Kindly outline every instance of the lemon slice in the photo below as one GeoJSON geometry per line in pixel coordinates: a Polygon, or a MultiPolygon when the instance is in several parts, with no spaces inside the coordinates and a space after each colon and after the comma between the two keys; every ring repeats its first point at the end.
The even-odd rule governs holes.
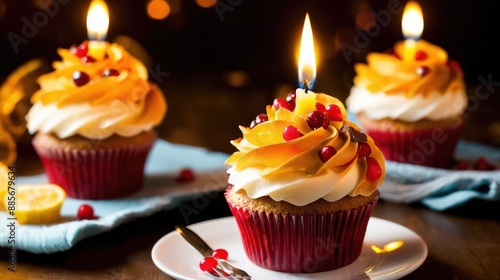
{"type": "MultiPolygon", "coordinates": [[[[53,184],[35,184],[31,185],[18,185],[15,189],[15,208],[14,213],[19,224],[47,224],[55,222],[60,219],[60,210],[66,196],[65,191],[60,186],[53,184]]],[[[8,203],[7,197],[11,197],[10,196],[4,196],[4,205],[7,209],[8,203]]]]}
{"type": "MultiPolygon", "coordinates": [[[[8,173],[9,171],[7,166],[1,162],[0,163],[0,199],[3,199],[7,191],[8,183],[8,173]]],[[[6,209],[3,204],[4,203],[0,203],[0,211],[2,211],[6,209]]]]}

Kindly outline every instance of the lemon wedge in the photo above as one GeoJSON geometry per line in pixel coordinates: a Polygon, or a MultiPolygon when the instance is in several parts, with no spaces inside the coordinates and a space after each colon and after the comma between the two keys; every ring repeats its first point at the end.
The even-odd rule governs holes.
{"type": "MultiPolygon", "coordinates": [[[[66,193],[60,186],[53,184],[27,184],[25,185],[17,185],[15,189],[15,205],[14,216],[16,217],[19,224],[49,224],[58,221],[60,218],[60,209],[66,197],[66,193]]],[[[7,208],[8,204],[8,199],[12,195],[4,195],[4,207],[7,208]]]]}

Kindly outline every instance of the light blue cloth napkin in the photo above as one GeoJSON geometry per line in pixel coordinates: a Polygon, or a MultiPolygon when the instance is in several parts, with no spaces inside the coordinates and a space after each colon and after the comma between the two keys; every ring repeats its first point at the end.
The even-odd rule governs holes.
{"type": "MultiPolygon", "coordinates": [[[[478,199],[494,201],[500,201],[500,170],[490,171],[462,170],[448,170],[386,161],[386,179],[380,189],[381,194],[381,198],[392,201],[408,203],[420,201],[423,204],[432,209],[441,211],[458,206],[473,199],[478,199]]],[[[459,141],[455,153],[456,159],[474,161],[480,156],[483,156],[491,162],[500,162],[500,149],[465,141],[459,141]]]]}
{"type": "MultiPolygon", "coordinates": [[[[391,161],[386,161],[386,178],[380,189],[381,194],[381,198],[391,201],[407,203],[420,202],[430,208],[436,210],[441,211],[461,205],[473,199],[478,199],[494,201],[500,201],[500,170],[493,171],[457,170],[448,170],[421,166],[409,164],[404,164],[391,161]]],[[[480,156],[485,157],[489,162],[493,163],[500,164],[500,149],[472,142],[462,141],[457,144],[454,157],[458,160],[465,160],[471,162],[475,161],[480,156]]],[[[348,119],[359,125],[355,114],[348,114],[348,119]]]]}
{"type": "MultiPolygon", "coordinates": [[[[227,174],[224,162],[229,155],[222,153],[212,152],[202,148],[170,143],[159,139],[155,144],[148,159],[145,170],[146,175],[145,188],[136,194],[122,199],[92,201],[67,198],[64,203],[61,210],[62,219],[60,223],[49,225],[16,225],[15,243],[16,249],[37,253],[51,253],[67,250],[83,239],[108,231],[128,221],[147,216],[164,209],[171,209],[190,198],[216,191],[219,191],[227,187],[227,174]],[[84,203],[92,204],[95,214],[101,218],[95,220],[76,220],[77,208],[84,203]],[[197,180],[179,185],[174,179],[180,170],[185,167],[193,168],[197,180]]],[[[6,212],[0,212],[0,220],[4,222],[0,231],[0,246],[9,248],[12,244],[8,244],[10,233],[6,226],[8,216],[6,212]]],[[[15,185],[47,182],[46,174],[17,178],[15,185]]]]}

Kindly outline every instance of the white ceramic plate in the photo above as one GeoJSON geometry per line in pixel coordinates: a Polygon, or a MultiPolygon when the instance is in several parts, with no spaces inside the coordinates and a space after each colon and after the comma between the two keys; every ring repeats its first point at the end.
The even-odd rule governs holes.
{"type": "MultiPolygon", "coordinates": [[[[233,217],[226,217],[193,224],[188,227],[200,235],[213,249],[220,248],[226,249],[229,254],[229,261],[236,266],[241,268],[248,272],[254,280],[307,279],[398,279],[412,272],[420,266],[427,257],[428,249],[422,238],[414,232],[398,224],[374,217],[370,218],[361,255],[355,262],[345,267],[332,271],[308,274],[294,274],[277,272],[264,269],[254,264],[246,257],[236,223],[233,217]]],[[[158,268],[173,278],[185,280],[200,279],[210,279],[206,273],[201,272],[198,265],[203,256],[184,240],[178,232],[174,231],[161,238],[154,246],[152,250],[152,260],[158,268]]]]}

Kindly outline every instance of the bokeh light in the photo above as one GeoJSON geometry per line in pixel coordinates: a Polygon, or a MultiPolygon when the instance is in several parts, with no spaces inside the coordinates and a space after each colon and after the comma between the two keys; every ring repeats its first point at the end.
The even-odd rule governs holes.
{"type": "Polygon", "coordinates": [[[203,8],[209,8],[215,5],[217,1],[218,0],[195,0],[198,5],[203,8]]]}
{"type": "Polygon", "coordinates": [[[0,0],[0,18],[4,16],[5,15],[7,10],[7,6],[5,2],[5,0],[0,0]]]}
{"type": "Polygon", "coordinates": [[[151,0],[147,5],[147,12],[148,16],[154,19],[158,20],[162,20],[166,18],[170,13],[171,9],[169,3],[168,3],[164,0],[151,0]]]}
{"type": "Polygon", "coordinates": [[[41,10],[44,10],[48,8],[53,2],[53,0],[33,0],[33,5],[37,8],[41,10]]]}

